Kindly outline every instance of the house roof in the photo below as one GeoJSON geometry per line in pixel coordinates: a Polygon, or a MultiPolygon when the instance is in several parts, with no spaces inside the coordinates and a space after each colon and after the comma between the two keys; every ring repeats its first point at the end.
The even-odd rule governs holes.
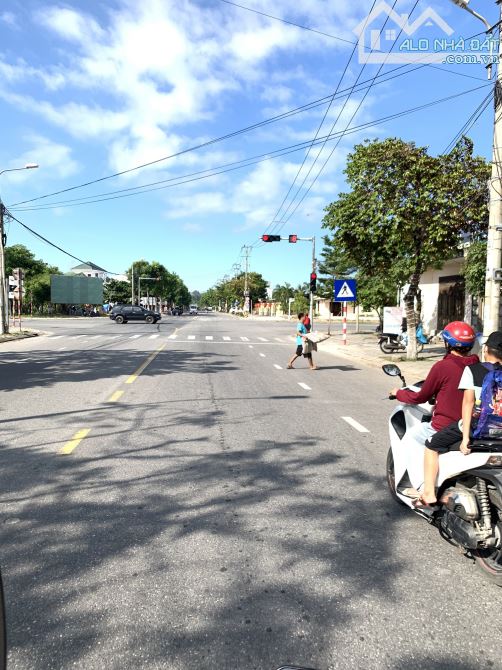
{"type": "Polygon", "coordinates": [[[103,272],[107,272],[106,270],[96,265],[91,262],[87,262],[76,266],[72,268],[72,271],[81,270],[91,270],[103,272]]]}
{"type": "Polygon", "coordinates": [[[423,24],[427,24],[431,21],[435,23],[449,36],[454,32],[450,25],[445,21],[430,7],[425,10],[413,23],[409,23],[409,14],[404,14],[400,15],[386,2],[383,0],[376,5],[371,13],[354,29],[354,33],[362,37],[373,21],[383,13],[397,24],[405,34],[410,35],[414,34],[423,24]]]}

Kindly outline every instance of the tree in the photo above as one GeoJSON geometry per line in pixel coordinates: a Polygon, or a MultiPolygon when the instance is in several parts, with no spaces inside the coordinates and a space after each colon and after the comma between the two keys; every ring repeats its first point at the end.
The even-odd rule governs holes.
{"type": "MultiPolygon", "coordinates": [[[[233,303],[244,304],[245,273],[242,273],[232,278],[225,278],[219,282],[216,286],[204,293],[201,299],[206,302],[209,299],[213,301],[211,305],[224,304],[228,309],[233,303]]],[[[248,274],[248,289],[250,293],[250,298],[252,302],[258,302],[267,298],[267,282],[260,273],[252,272],[248,274]]]]}
{"type": "Polygon", "coordinates": [[[288,283],[284,285],[277,285],[273,290],[272,295],[272,299],[280,303],[282,311],[285,313],[287,313],[289,309],[289,299],[294,297],[295,293],[295,289],[288,283]]]}
{"type": "Polygon", "coordinates": [[[24,270],[26,279],[45,272],[47,265],[43,260],[35,258],[34,254],[23,245],[19,244],[5,248],[5,264],[7,276],[8,275],[12,274],[13,269],[20,268],[24,270]]]}
{"type": "Polygon", "coordinates": [[[127,271],[127,275],[130,281],[132,277],[132,270],[134,267],[134,276],[135,292],[137,296],[140,278],[146,278],[141,280],[141,293],[146,295],[147,289],[149,295],[163,299],[172,304],[183,305],[189,305],[191,297],[187,287],[178,275],[168,271],[166,267],[157,261],[150,262],[143,259],[135,261],[127,271]],[[158,281],[147,280],[146,277],[155,279],[158,281]]]}
{"type": "Polygon", "coordinates": [[[113,302],[114,303],[129,303],[131,299],[131,285],[127,281],[123,281],[112,279],[110,279],[104,283],[104,301],[107,303],[113,302]]]}
{"type": "Polygon", "coordinates": [[[201,299],[201,294],[199,291],[195,290],[191,292],[191,299],[194,305],[195,304],[199,304],[201,299]]]}
{"type": "Polygon", "coordinates": [[[331,239],[334,246],[354,262],[358,271],[366,277],[388,277],[401,286],[409,285],[404,297],[409,335],[408,358],[416,359],[416,321],[415,304],[421,276],[428,266],[438,267],[456,253],[462,234],[469,234],[477,239],[486,231],[488,212],[488,192],[489,166],[483,158],[473,156],[473,143],[464,137],[449,155],[436,157],[430,156],[425,148],[397,139],[369,141],[357,146],[349,156],[345,174],[351,191],[339,195],[338,200],[327,206],[323,224],[333,231],[331,239]]]}

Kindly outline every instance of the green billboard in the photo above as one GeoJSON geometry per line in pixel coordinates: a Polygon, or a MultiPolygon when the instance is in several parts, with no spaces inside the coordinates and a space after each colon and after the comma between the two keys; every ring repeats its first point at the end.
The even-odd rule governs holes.
{"type": "Polygon", "coordinates": [[[51,275],[51,302],[63,304],[86,304],[97,305],[103,303],[103,280],[96,277],[57,275],[51,275]]]}

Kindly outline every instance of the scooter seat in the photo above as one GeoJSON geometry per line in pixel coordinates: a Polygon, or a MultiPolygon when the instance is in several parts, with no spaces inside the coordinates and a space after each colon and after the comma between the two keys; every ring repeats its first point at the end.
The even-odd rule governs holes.
{"type": "Polygon", "coordinates": [[[488,438],[484,439],[476,439],[471,441],[469,447],[473,453],[485,452],[498,453],[502,453],[502,439],[491,439],[488,438]]]}

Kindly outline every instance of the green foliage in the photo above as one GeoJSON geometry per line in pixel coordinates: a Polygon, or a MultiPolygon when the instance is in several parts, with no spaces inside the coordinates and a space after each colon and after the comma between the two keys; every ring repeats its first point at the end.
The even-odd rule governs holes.
{"type": "Polygon", "coordinates": [[[293,298],[295,295],[295,290],[290,284],[286,283],[285,285],[276,285],[272,293],[272,299],[280,303],[282,311],[287,314],[289,307],[289,298],[293,298]]]}
{"type": "Polygon", "coordinates": [[[127,271],[127,276],[131,281],[132,273],[132,268],[134,268],[134,275],[135,293],[138,294],[139,280],[141,277],[141,292],[142,296],[146,296],[147,290],[150,296],[156,297],[166,301],[174,305],[186,306],[190,303],[191,297],[190,292],[180,277],[175,273],[168,271],[166,267],[157,261],[150,262],[143,259],[135,261],[127,271]]]}
{"type": "Polygon", "coordinates": [[[198,291],[196,290],[191,292],[191,298],[192,304],[199,304],[201,299],[201,293],[198,291]]]}
{"type": "Polygon", "coordinates": [[[131,286],[128,282],[112,279],[110,279],[105,282],[103,289],[103,297],[105,303],[130,303],[131,299],[131,286]]]}
{"type": "Polygon", "coordinates": [[[46,272],[49,266],[42,259],[36,259],[33,253],[27,249],[24,245],[19,244],[5,248],[5,258],[6,274],[11,275],[14,268],[20,268],[24,270],[26,279],[46,272]]]}
{"type": "MultiPolygon", "coordinates": [[[[207,291],[201,296],[201,304],[211,306],[226,306],[228,310],[236,300],[240,306],[244,305],[244,301],[245,273],[242,273],[230,279],[224,279],[207,291]]],[[[250,293],[250,298],[253,303],[267,298],[267,283],[264,279],[261,274],[251,271],[248,275],[248,289],[250,293]]]]}
{"type": "Polygon", "coordinates": [[[371,141],[358,145],[349,156],[345,172],[350,191],[339,195],[339,199],[327,206],[323,226],[332,231],[328,241],[334,255],[327,257],[327,267],[356,267],[360,279],[374,280],[383,290],[382,297],[368,295],[368,303],[383,299],[387,290],[410,284],[405,299],[411,345],[409,353],[414,358],[415,299],[421,275],[429,266],[437,266],[455,255],[462,235],[469,234],[476,239],[481,239],[486,231],[488,212],[488,191],[489,167],[484,159],[473,155],[473,143],[465,137],[449,155],[436,157],[430,156],[425,148],[392,138],[382,141],[371,141]]]}
{"type": "Polygon", "coordinates": [[[465,261],[464,272],[466,288],[468,294],[478,297],[484,296],[485,290],[486,265],[487,259],[487,245],[486,241],[478,240],[470,245],[467,251],[465,261]]]}

